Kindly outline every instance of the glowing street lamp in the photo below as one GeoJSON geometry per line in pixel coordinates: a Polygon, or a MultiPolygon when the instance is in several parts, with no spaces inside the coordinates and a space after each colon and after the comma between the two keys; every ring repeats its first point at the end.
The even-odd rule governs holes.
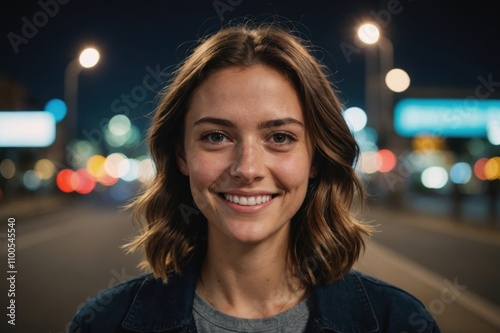
{"type": "Polygon", "coordinates": [[[363,43],[368,44],[373,44],[377,42],[379,40],[380,36],[380,32],[378,28],[378,27],[371,23],[365,23],[358,28],[358,37],[363,43]]]}
{"type": "Polygon", "coordinates": [[[80,54],[79,58],[79,62],[82,67],[86,68],[90,68],[95,66],[98,62],[100,57],[99,53],[96,49],[92,48],[88,48],[84,50],[80,54]]]}
{"type": "Polygon", "coordinates": [[[372,55],[367,53],[374,51],[370,48],[367,48],[366,61],[366,108],[368,112],[372,113],[374,119],[378,119],[379,123],[376,127],[379,131],[380,142],[383,146],[387,144],[387,134],[390,132],[392,124],[391,117],[391,110],[393,106],[393,99],[392,92],[401,92],[405,90],[409,87],[410,80],[408,74],[400,69],[394,71],[394,62],[393,45],[391,41],[383,35],[375,24],[371,23],[365,23],[358,28],[358,37],[361,41],[369,46],[375,44],[378,48],[379,60],[378,64],[374,63],[372,55]]]}
{"type": "Polygon", "coordinates": [[[83,68],[92,68],[98,63],[100,56],[98,51],[94,48],[86,48],[81,52],[79,57],[72,60],[67,66],[65,71],[64,88],[64,96],[68,109],[68,134],[75,139],[77,138],[77,117],[78,83],[78,76],[83,68]]]}

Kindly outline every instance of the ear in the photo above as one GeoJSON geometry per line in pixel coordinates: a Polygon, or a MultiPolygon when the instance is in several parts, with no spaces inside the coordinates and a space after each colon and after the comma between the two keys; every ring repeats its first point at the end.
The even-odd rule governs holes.
{"type": "Polygon", "coordinates": [[[183,146],[182,144],[177,144],[175,148],[176,161],[179,169],[183,175],[188,176],[189,174],[188,168],[186,160],[184,151],[183,146]]]}

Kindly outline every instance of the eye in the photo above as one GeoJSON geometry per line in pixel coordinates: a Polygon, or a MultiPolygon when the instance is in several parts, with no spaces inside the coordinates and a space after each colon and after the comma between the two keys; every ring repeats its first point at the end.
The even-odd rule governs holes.
{"type": "Polygon", "coordinates": [[[213,133],[204,134],[202,138],[205,141],[216,143],[224,142],[227,138],[223,133],[217,132],[211,132],[213,133]]]}
{"type": "Polygon", "coordinates": [[[271,138],[271,142],[272,141],[277,144],[288,144],[296,140],[295,136],[291,135],[290,133],[284,132],[280,132],[272,134],[271,138]]]}

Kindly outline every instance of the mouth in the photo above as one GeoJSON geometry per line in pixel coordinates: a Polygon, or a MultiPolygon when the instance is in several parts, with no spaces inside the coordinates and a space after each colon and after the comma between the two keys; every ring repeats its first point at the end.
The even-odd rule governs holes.
{"type": "Polygon", "coordinates": [[[225,200],[230,202],[233,203],[244,206],[253,206],[266,203],[273,199],[273,198],[277,196],[277,194],[272,195],[270,194],[266,195],[244,196],[225,193],[219,193],[219,196],[225,200]]]}

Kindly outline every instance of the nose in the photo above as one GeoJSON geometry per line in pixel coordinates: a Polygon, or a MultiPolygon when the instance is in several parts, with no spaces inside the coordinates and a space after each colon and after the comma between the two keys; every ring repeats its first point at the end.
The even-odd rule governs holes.
{"type": "Polygon", "coordinates": [[[265,163],[262,149],[256,142],[244,142],[236,146],[235,158],[230,168],[230,175],[244,183],[248,184],[263,178],[264,174],[264,167],[265,163]]]}

